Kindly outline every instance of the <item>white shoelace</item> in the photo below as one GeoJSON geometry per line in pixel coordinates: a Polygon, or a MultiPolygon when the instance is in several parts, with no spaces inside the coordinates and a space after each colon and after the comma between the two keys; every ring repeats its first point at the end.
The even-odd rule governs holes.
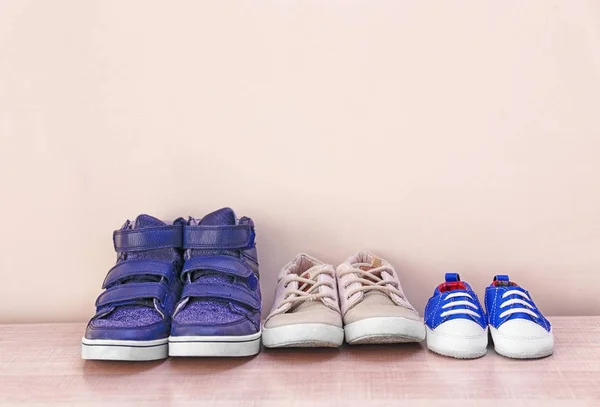
{"type": "Polygon", "coordinates": [[[501,313],[498,318],[502,318],[515,313],[525,313],[535,318],[539,317],[535,312],[531,311],[535,307],[530,304],[531,300],[528,295],[521,291],[517,290],[508,290],[502,295],[502,299],[512,295],[517,295],[522,297],[526,299],[527,301],[517,298],[506,300],[500,305],[501,309],[511,305],[518,304],[526,307],[517,307],[509,309],[501,313]]]}
{"type": "Polygon", "coordinates": [[[388,293],[395,294],[405,300],[404,295],[399,286],[398,280],[394,270],[387,266],[383,265],[366,271],[358,268],[354,268],[343,271],[338,274],[340,278],[349,274],[356,274],[355,278],[349,281],[343,288],[346,289],[352,284],[359,283],[360,287],[350,291],[346,294],[348,299],[357,292],[364,292],[373,290],[388,293]],[[384,271],[396,278],[390,280],[384,280],[381,275],[384,271]]]}
{"type": "MultiPolygon", "coordinates": [[[[443,317],[460,314],[464,314],[469,315],[476,317],[480,317],[479,313],[476,312],[467,308],[462,308],[460,309],[454,309],[442,312],[439,316],[443,317]]],[[[442,306],[442,309],[463,305],[477,310],[478,308],[473,302],[465,300],[453,300],[442,306]]],[[[450,293],[443,301],[447,301],[454,298],[468,298],[472,300],[474,299],[470,294],[462,292],[458,292],[454,293],[450,293]]]]}
{"type": "Polygon", "coordinates": [[[294,281],[298,282],[298,289],[287,291],[284,300],[281,302],[280,307],[290,302],[293,306],[306,301],[312,301],[324,298],[329,298],[335,301],[336,299],[333,293],[329,292],[323,292],[319,293],[319,287],[323,286],[327,286],[335,290],[335,288],[331,282],[324,281],[318,282],[318,276],[322,274],[327,274],[335,280],[335,274],[330,270],[326,269],[322,269],[311,275],[310,279],[302,277],[296,274],[290,274],[285,277],[284,287],[287,287],[290,283],[294,281]]]}

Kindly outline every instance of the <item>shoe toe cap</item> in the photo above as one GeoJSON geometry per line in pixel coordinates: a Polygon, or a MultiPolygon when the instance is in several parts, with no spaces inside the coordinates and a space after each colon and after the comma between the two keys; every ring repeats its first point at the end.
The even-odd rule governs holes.
{"type": "Polygon", "coordinates": [[[298,312],[293,312],[274,315],[267,319],[265,323],[265,328],[273,328],[286,325],[310,324],[324,324],[342,328],[342,319],[340,313],[330,309],[323,305],[322,305],[305,310],[302,310],[298,312]]]}
{"type": "Polygon", "coordinates": [[[505,322],[497,328],[498,332],[507,337],[518,339],[540,339],[547,338],[553,334],[540,325],[532,321],[523,319],[514,319],[505,322]]]}
{"type": "Polygon", "coordinates": [[[169,333],[169,326],[164,320],[150,325],[130,327],[124,326],[98,326],[93,319],[88,325],[85,334],[85,338],[90,339],[117,340],[137,340],[142,341],[159,339],[168,337],[169,333]]]}
{"type": "Polygon", "coordinates": [[[459,319],[454,319],[444,322],[436,327],[433,331],[438,335],[466,338],[464,337],[478,337],[485,334],[485,328],[473,321],[468,319],[461,318],[459,319]]]}
{"type": "Polygon", "coordinates": [[[203,325],[197,324],[181,324],[174,321],[171,328],[171,336],[240,336],[251,335],[256,333],[260,330],[253,322],[246,318],[244,318],[232,323],[222,324],[207,324],[203,325]]]}

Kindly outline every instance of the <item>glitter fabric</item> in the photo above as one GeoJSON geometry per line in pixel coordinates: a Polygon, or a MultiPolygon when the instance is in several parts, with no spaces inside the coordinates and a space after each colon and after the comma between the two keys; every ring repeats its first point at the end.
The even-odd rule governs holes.
{"type": "Polygon", "coordinates": [[[105,318],[99,318],[94,320],[93,325],[96,327],[139,327],[151,325],[160,322],[162,319],[161,315],[153,308],[151,302],[147,306],[139,305],[127,305],[118,307],[105,318]]]}
{"type": "MultiPolygon", "coordinates": [[[[201,300],[190,298],[188,305],[176,315],[175,320],[179,322],[196,324],[201,325],[226,324],[244,320],[246,317],[234,312],[228,302],[213,300],[201,300]]],[[[197,278],[204,283],[231,283],[231,278],[223,275],[213,274],[209,274],[197,278]]]]}
{"type": "Polygon", "coordinates": [[[175,316],[177,323],[200,325],[213,325],[226,324],[243,321],[246,317],[233,312],[228,303],[224,303],[215,301],[194,301],[189,304],[180,312],[175,316]]]}

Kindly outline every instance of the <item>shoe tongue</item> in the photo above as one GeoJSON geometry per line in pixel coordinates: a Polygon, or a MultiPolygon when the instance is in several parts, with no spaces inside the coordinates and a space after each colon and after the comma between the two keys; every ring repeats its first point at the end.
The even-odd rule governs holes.
{"type": "MultiPolygon", "coordinates": [[[[323,266],[318,265],[312,267],[305,271],[300,274],[300,277],[310,280],[313,280],[314,276],[322,267],[323,266]]],[[[298,291],[308,291],[313,285],[314,284],[303,283],[299,283],[298,291]]]]}
{"type": "MultiPolygon", "coordinates": [[[[382,266],[383,264],[382,259],[379,258],[374,256],[371,261],[371,263],[354,263],[352,266],[359,269],[363,271],[370,272],[375,269],[382,266]]],[[[369,275],[364,275],[363,278],[369,279],[369,275]]],[[[370,278],[375,282],[378,280],[375,278],[370,278]]]]}
{"type": "Polygon", "coordinates": [[[151,227],[161,226],[165,226],[167,224],[162,221],[156,218],[149,215],[142,214],[138,216],[135,220],[132,225],[132,229],[141,229],[151,227]]]}
{"type": "MultiPolygon", "coordinates": [[[[380,291],[371,290],[364,293],[364,298],[363,302],[369,303],[372,305],[382,305],[393,304],[393,302],[387,294],[380,291]]],[[[382,266],[383,262],[381,258],[373,256],[371,262],[372,263],[357,263],[352,266],[358,268],[363,271],[370,271],[382,266]]],[[[367,279],[368,279],[368,276],[362,276],[367,279]]],[[[377,281],[376,279],[372,279],[373,281],[377,281]]]]}
{"type": "MultiPolygon", "coordinates": [[[[304,301],[297,304],[290,309],[290,312],[294,312],[307,310],[317,306],[321,303],[320,299],[319,301],[304,301]]],[[[303,272],[299,273],[299,276],[306,279],[315,281],[315,275],[318,271],[322,269],[323,265],[317,265],[312,267],[311,267],[303,272]]],[[[315,285],[313,284],[297,282],[298,286],[297,291],[307,292],[315,285]]],[[[319,291],[314,291],[310,294],[317,294],[319,291]]]]}
{"type": "Polygon", "coordinates": [[[374,256],[371,261],[371,263],[356,263],[354,266],[364,271],[369,271],[383,265],[382,259],[379,258],[374,256]]]}
{"type": "Polygon", "coordinates": [[[206,215],[199,222],[198,220],[198,225],[204,225],[208,226],[219,225],[235,225],[236,221],[235,214],[231,208],[223,208],[206,215]]]}
{"type": "Polygon", "coordinates": [[[492,285],[498,287],[509,287],[511,286],[516,287],[519,285],[512,281],[511,281],[508,275],[496,275],[493,280],[492,285]]]}

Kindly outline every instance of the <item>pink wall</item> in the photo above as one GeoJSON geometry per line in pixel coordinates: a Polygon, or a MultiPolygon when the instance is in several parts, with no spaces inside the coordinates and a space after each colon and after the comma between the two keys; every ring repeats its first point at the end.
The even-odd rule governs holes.
{"type": "Polygon", "coordinates": [[[278,1],[65,1],[0,1],[0,207],[4,224],[0,239],[0,322],[87,320],[104,276],[114,260],[111,231],[141,211],[165,218],[202,214],[227,204],[257,221],[265,306],[270,306],[278,269],[301,250],[337,264],[359,249],[368,248],[395,263],[408,296],[420,310],[445,271],[458,271],[481,292],[495,273],[507,273],[530,290],[547,315],[599,314],[600,258],[600,30],[597,1],[524,1],[278,1]]]}

